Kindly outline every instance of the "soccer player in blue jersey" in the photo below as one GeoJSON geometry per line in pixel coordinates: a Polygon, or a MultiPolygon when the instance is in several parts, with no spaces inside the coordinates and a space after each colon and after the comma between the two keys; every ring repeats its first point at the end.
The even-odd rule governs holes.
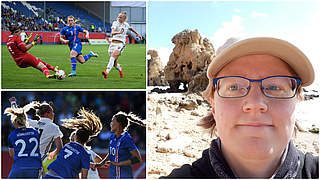
{"type": "Polygon", "coordinates": [[[141,126],[146,126],[141,119],[135,115],[131,113],[127,114],[123,112],[119,112],[114,115],[110,124],[111,128],[111,132],[113,132],[110,138],[109,147],[109,152],[108,154],[101,163],[93,164],[92,163],[91,167],[100,167],[107,161],[107,164],[109,164],[109,178],[114,178],[118,179],[123,178],[133,178],[132,165],[138,163],[142,161],[140,153],[138,149],[134,143],[132,138],[128,132],[127,133],[127,129],[130,125],[130,121],[131,122],[135,123],[141,126]]]}
{"type": "Polygon", "coordinates": [[[11,120],[13,124],[16,129],[10,133],[9,138],[9,155],[14,158],[14,161],[8,178],[15,178],[13,179],[22,178],[35,178],[33,179],[39,178],[40,172],[42,165],[40,152],[39,147],[39,135],[38,131],[32,128],[28,128],[26,123],[27,117],[26,112],[29,111],[29,107],[25,106],[24,108],[6,108],[4,114],[11,115],[11,120]]]}
{"type": "Polygon", "coordinates": [[[82,45],[80,40],[78,36],[80,32],[84,32],[86,35],[86,39],[89,39],[89,32],[78,25],[76,24],[75,19],[73,16],[68,16],[67,20],[68,22],[68,26],[66,26],[61,30],[60,35],[60,41],[65,44],[67,44],[67,42],[70,49],[70,56],[71,60],[72,72],[67,76],[71,77],[72,76],[76,76],[76,72],[77,60],[82,64],[86,62],[92,57],[98,57],[98,55],[91,51],[90,52],[90,53],[84,56],[83,56],[81,52],[82,50],[82,45]]]}
{"type": "Polygon", "coordinates": [[[91,137],[95,136],[102,130],[102,125],[99,118],[94,113],[86,111],[83,107],[78,113],[79,117],[70,119],[62,120],[64,121],[63,126],[68,128],[77,129],[74,138],[76,142],[71,142],[67,144],[63,147],[56,160],[49,165],[47,174],[43,178],[48,179],[55,178],[53,179],[62,178],[76,178],[81,171],[81,178],[87,178],[89,166],[90,166],[90,156],[84,147],[91,137]]]}

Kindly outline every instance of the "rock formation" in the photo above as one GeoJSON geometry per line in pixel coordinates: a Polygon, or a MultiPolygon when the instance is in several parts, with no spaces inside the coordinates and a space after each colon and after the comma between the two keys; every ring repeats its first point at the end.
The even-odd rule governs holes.
{"type": "Polygon", "coordinates": [[[148,85],[151,86],[161,86],[168,85],[168,84],[165,79],[164,72],[161,61],[160,57],[158,56],[158,52],[154,50],[148,50],[147,54],[150,55],[151,59],[148,59],[148,85]]]}
{"type": "Polygon", "coordinates": [[[177,90],[182,82],[185,88],[188,84],[188,87],[189,92],[203,91],[206,87],[208,83],[208,80],[205,75],[207,67],[210,63],[212,59],[215,55],[214,47],[207,38],[202,39],[202,38],[197,30],[185,30],[173,36],[172,41],[175,45],[174,49],[170,56],[167,64],[164,71],[165,77],[169,84],[171,89],[177,90]]]}

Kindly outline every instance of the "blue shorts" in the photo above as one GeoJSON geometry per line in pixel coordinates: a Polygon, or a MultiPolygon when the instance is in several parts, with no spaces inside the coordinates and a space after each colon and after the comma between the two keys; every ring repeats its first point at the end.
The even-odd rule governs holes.
{"type": "Polygon", "coordinates": [[[41,169],[37,168],[39,169],[32,169],[20,168],[12,167],[12,168],[8,177],[10,179],[18,179],[25,178],[23,179],[29,178],[34,179],[38,179],[40,175],[40,171],[41,169]]]}
{"type": "Polygon", "coordinates": [[[82,49],[82,45],[81,42],[77,42],[79,43],[74,43],[72,47],[69,47],[71,52],[71,50],[73,50],[77,52],[79,56],[80,55],[83,53],[81,53],[82,49]]]}

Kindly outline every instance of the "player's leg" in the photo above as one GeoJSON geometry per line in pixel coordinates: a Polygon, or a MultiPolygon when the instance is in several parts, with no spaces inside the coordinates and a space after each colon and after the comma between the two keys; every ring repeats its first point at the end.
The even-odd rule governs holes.
{"type": "Polygon", "coordinates": [[[50,76],[50,78],[54,78],[55,77],[51,77],[50,74],[49,70],[43,63],[39,61],[39,62],[36,67],[38,69],[43,72],[44,75],[49,78],[50,76]]]}
{"type": "Polygon", "coordinates": [[[84,56],[82,55],[81,50],[82,52],[82,47],[81,43],[79,43],[75,46],[74,46],[73,50],[74,50],[78,53],[77,60],[82,64],[86,62],[92,57],[97,57],[99,56],[91,51],[90,52],[90,53],[84,56]]]}
{"type": "Polygon", "coordinates": [[[102,71],[102,75],[103,75],[105,79],[107,79],[107,75],[111,70],[114,65],[114,63],[117,59],[120,54],[120,52],[116,50],[114,51],[113,52],[110,57],[106,70],[102,71]]]}
{"type": "Polygon", "coordinates": [[[115,60],[117,59],[120,54],[120,51],[116,49],[118,49],[118,48],[117,44],[110,43],[112,44],[109,45],[108,52],[108,53],[110,57],[107,67],[103,72],[102,70],[102,75],[103,75],[105,79],[107,79],[107,75],[111,70],[114,65],[115,60]]]}
{"type": "Polygon", "coordinates": [[[69,73],[68,77],[75,76],[76,76],[76,69],[77,63],[76,56],[78,55],[78,51],[77,53],[73,48],[70,53],[71,64],[72,70],[70,74],[69,73]]]}
{"type": "Polygon", "coordinates": [[[43,63],[48,69],[56,72],[57,70],[58,72],[58,66],[54,67],[48,63],[45,62],[39,59],[39,61],[43,63]]]}
{"type": "MultiPolygon", "coordinates": [[[[118,62],[118,58],[115,60],[114,66],[119,72],[120,78],[123,78],[123,68],[121,66],[118,62]]],[[[122,54],[123,51],[125,47],[125,45],[122,45],[120,51],[120,53],[118,57],[122,54]]]]}
{"type": "Polygon", "coordinates": [[[84,62],[88,61],[91,57],[98,57],[98,54],[97,54],[92,51],[90,51],[90,53],[84,56],[83,55],[84,62]]]}
{"type": "Polygon", "coordinates": [[[51,79],[49,69],[37,58],[33,56],[30,54],[26,54],[24,57],[23,62],[23,66],[28,67],[26,66],[31,66],[37,69],[38,69],[43,72],[44,75],[49,78],[50,77],[51,79]]]}
{"type": "Polygon", "coordinates": [[[119,63],[118,64],[118,59],[116,59],[114,63],[114,67],[119,71],[120,78],[123,78],[123,69],[119,63]]]}

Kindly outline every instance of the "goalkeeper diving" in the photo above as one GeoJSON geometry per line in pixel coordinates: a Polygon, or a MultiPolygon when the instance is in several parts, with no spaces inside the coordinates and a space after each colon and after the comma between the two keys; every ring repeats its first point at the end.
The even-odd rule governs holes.
{"type": "Polygon", "coordinates": [[[32,47],[36,45],[39,39],[39,35],[37,33],[35,36],[33,40],[30,44],[28,44],[31,39],[32,35],[32,33],[28,36],[26,37],[24,41],[21,40],[20,35],[21,31],[19,27],[15,25],[9,27],[11,34],[8,39],[7,43],[7,47],[10,53],[18,67],[22,68],[33,67],[39,70],[43,73],[45,77],[50,78],[56,78],[56,77],[55,73],[50,75],[50,71],[49,70],[56,72],[58,71],[58,66],[54,67],[51,65],[42,61],[42,60],[33,56],[27,52],[32,47]]]}

